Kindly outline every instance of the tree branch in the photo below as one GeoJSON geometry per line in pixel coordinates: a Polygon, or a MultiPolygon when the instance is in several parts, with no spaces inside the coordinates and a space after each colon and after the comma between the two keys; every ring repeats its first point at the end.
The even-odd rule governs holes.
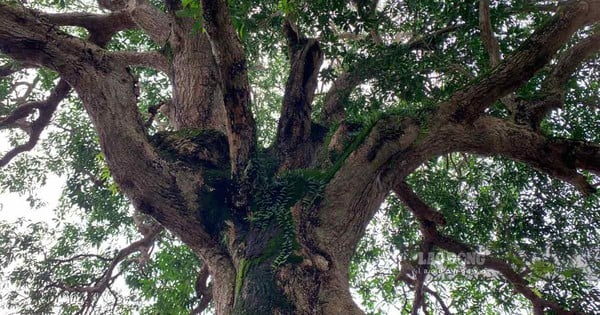
{"type": "MultiPolygon", "coordinates": [[[[410,206],[411,210],[415,216],[419,221],[429,221],[434,223],[438,225],[445,225],[446,221],[445,217],[439,212],[429,207],[422,203],[411,203],[410,206]]],[[[412,192],[412,188],[404,181],[402,181],[393,186],[393,192],[399,196],[410,196],[412,192]]]]}
{"type": "Polygon", "coordinates": [[[21,96],[17,96],[14,101],[18,104],[22,104],[26,102],[27,100],[31,95],[33,91],[40,79],[40,77],[36,76],[31,82],[27,82],[23,81],[19,82],[13,82],[12,86],[11,87],[11,91],[17,92],[16,90],[18,86],[26,86],[26,89],[21,96]]]}
{"type": "Polygon", "coordinates": [[[499,64],[501,59],[500,48],[498,42],[493,33],[490,14],[490,0],[479,0],[479,22],[481,34],[481,38],[489,57],[490,66],[494,67],[499,64]]]}
{"type": "Polygon", "coordinates": [[[580,27],[593,23],[600,18],[600,1],[577,1],[568,4],[564,7],[549,21],[540,28],[513,53],[488,75],[463,89],[456,92],[442,107],[439,113],[443,120],[451,119],[456,122],[472,122],[478,118],[489,105],[500,98],[515,90],[528,80],[539,70],[548,63],[556,52],[571,36],[580,27]]]}
{"type": "MultiPolygon", "coordinates": [[[[445,304],[444,300],[438,293],[427,286],[423,286],[423,291],[429,294],[434,297],[442,309],[444,315],[450,315],[452,314],[449,309],[447,305],[445,304]]],[[[401,281],[411,286],[415,286],[416,281],[412,278],[407,275],[407,274],[401,272],[401,271],[396,275],[395,280],[396,282],[401,281]]]]}
{"type": "Polygon", "coordinates": [[[195,286],[196,293],[196,297],[200,303],[189,313],[192,315],[200,314],[207,308],[209,304],[212,299],[212,287],[208,283],[208,278],[210,274],[207,266],[205,264],[200,271],[196,279],[195,286]]]}
{"type": "MultiPolygon", "coordinates": [[[[486,156],[499,155],[525,163],[553,177],[570,183],[584,195],[595,193],[596,188],[586,181],[586,177],[579,173],[578,169],[588,170],[600,175],[600,145],[579,141],[564,139],[554,139],[548,138],[528,128],[493,117],[483,116],[474,123],[473,128],[467,128],[457,125],[451,125],[440,130],[433,142],[444,140],[443,147],[438,147],[446,153],[451,152],[467,152],[486,156]]],[[[435,145],[426,140],[424,145],[435,145]]]]}
{"type": "Polygon", "coordinates": [[[36,19],[31,13],[18,7],[0,4],[0,50],[16,60],[39,64],[54,70],[76,90],[97,132],[101,148],[115,182],[137,210],[153,217],[176,235],[195,252],[212,268],[219,268],[220,273],[213,273],[215,282],[221,291],[214,295],[222,298],[217,305],[230,305],[233,298],[235,278],[232,262],[217,240],[201,227],[205,226],[198,215],[198,189],[203,183],[202,171],[193,172],[186,168],[176,167],[161,157],[149,141],[137,105],[136,80],[127,69],[127,65],[99,47],[59,31],[55,26],[36,19]]]}
{"type": "MultiPolygon", "coordinates": [[[[532,303],[535,308],[550,308],[558,314],[581,314],[576,311],[567,311],[556,303],[539,297],[532,289],[528,287],[528,282],[507,263],[500,259],[489,255],[478,255],[477,263],[471,260],[472,256],[465,260],[466,265],[470,267],[482,268],[494,270],[498,272],[520,293],[532,303]]],[[[424,202],[411,190],[402,189],[397,195],[421,223],[421,231],[426,239],[430,240],[433,245],[462,257],[467,257],[464,253],[476,253],[474,249],[467,245],[444,235],[440,234],[437,230],[437,226],[434,222],[423,219],[421,213],[425,208],[428,213],[439,212],[431,208],[424,202]]]]}
{"type": "Polygon", "coordinates": [[[513,97],[511,102],[515,105],[511,109],[513,115],[513,119],[517,124],[528,125],[534,130],[539,130],[540,123],[552,110],[563,107],[567,89],[566,86],[572,75],[585,60],[597,54],[600,49],[600,32],[596,32],[581,41],[563,53],[558,59],[557,64],[553,67],[551,72],[545,79],[536,99],[527,101],[513,97]]]}
{"type": "Polygon", "coordinates": [[[576,70],[580,67],[582,62],[597,54],[600,50],[600,31],[596,31],[595,33],[582,40],[562,54],[558,60],[557,64],[554,66],[550,75],[544,82],[542,89],[555,91],[554,90],[559,88],[563,90],[568,81],[576,70]]]}
{"type": "Polygon", "coordinates": [[[341,73],[332,85],[325,95],[323,108],[320,114],[320,122],[327,126],[340,121],[345,117],[344,103],[356,87],[370,79],[378,77],[387,68],[381,67],[372,67],[377,64],[377,60],[389,58],[389,56],[393,56],[402,55],[417,49],[432,49],[439,38],[463,26],[463,24],[453,25],[444,28],[418,37],[411,40],[405,44],[394,44],[387,46],[380,54],[360,60],[350,68],[351,70],[341,73]]]}
{"type": "MultiPolygon", "coordinates": [[[[471,125],[448,123],[436,123],[435,119],[424,112],[425,122],[396,116],[392,116],[381,119],[370,130],[369,134],[349,156],[341,167],[329,182],[325,191],[326,207],[322,208],[319,214],[319,222],[328,229],[319,233],[320,243],[327,247],[331,246],[338,253],[343,253],[349,248],[353,248],[367,223],[387,191],[386,189],[401,181],[416,168],[430,158],[453,152],[465,152],[488,156],[499,155],[528,164],[556,178],[569,182],[584,194],[591,194],[596,190],[577,169],[585,169],[596,173],[600,173],[600,146],[589,143],[558,139],[549,139],[531,129],[492,117],[482,117],[471,125]]],[[[434,214],[421,210],[420,215],[440,223],[444,221],[442,217],[436,218],[434,214]]],[[[336,254],[342,262],[349,258],[340,254],[336,254]]]]}
{"type": "MultiPolygon", "coordinates": [[[[515,290],[521,294],[531,302],[535,308],[549,308],[558,314],[567,315],[572,315],[581,314],[580,312],[573,310],[568,311],[553,301],[547,300],[540,297],[528,286],[528,282],[507,263],[501,259],[488,255],[478,255],[478,260],[483,264],[477,265],[470,261],[465,261],[467,266],[494,270],[498,272],[513,286],[515,290]]],[[[438,233],[434,226],[430,226],[427,232],[433,235],[433,241],[434,245],[448,251],[460,256],[465,253],[476,253],[473,249],[467,245],[438,233]]]]}
{"type": "MultiPolygon", "coordinates": [[[[98,279],[94,281],[93,285],[85,286],[73,286],[62,283],[52,283],[48,286],[55,287],[66,292],[81,293],[85,293],[86,297],[82,306],[78,313],[82,314],[89,310],[93,309],[95,304],[100,296],[108,289],[109,291],[111,285],[121,272],[113,275],[115,269],[121,262],[134,253],[149,247],[155,240],[159,233],[163,231],[163,227],[159,225],[155,225],[152,229],[145,234],[143,238],[132,243],[119,251],[111,261],[103,273],[98,279]]],[[[69,259],[63,260],[53,260],[53,262],[62,263],[72,261],[73,258],[69,259]]]]}
{"type": "Polygon", "coordinates": [[[311,151],[305,149],[306,145],[310,143],[312,103],[318,80],[318,74],[323,58],[323,53],[317,40],[312,38],[305,38],[294,29],[290,22],[286,21],[283,27],[287,38],[289,55],[291,65],[284,96],[282,110],[277,129],[276,146],[279,152],[283,169],[306,167],[310,161],[311,151]]]}
{"type": "Polygon", "coordinates": [[[7,117],[0,119],[0,128],[16,123],[18,120],[23,119],[30,115],[36,108],[39,112],[39,117],[29,125],[30,130],[29,135],[29,140],[25,143],[17,146],[7,152],[0,160],[0,167],[7,165],[11,160],[19,154],[33,149],[37,143],[42,132],[49,123],[60,102],[66,97],[71,89],[68,83],[64,80],[60,80],[56,87],[52,91],[48,99],[44,101],[27,103],[20,106],[7,117]]]}
{"type": "Polygon", "coordinates": [[[425,282],[431,262],[429,260],[429,255],[433,247],[431,240],[424,238],[420,248],[422,248],[421,253],[426,260],[424,264],[419,264],[416,271],[417,273],[415,283],[414,298],[411,315],[418,315],[419,308],[424,305],[424,292],[425,282]]]}
{"type": "Polygon", "coordinates": [[[230,153],[234,178],[242,178],[250,157],[255,149],[256,141],[256,125],[250,109],[250,91],[247,70],[247,64],[244,54],[244,50],[235,30],[232,25],[226,0],[203,0],[202,4],[205,27],[215,52],[223,84],[224,103],[228,119],[227,127],[230,153]]]}
{"type": "MultiPolygon", "coordinates": [[[[395,276],[395,284],[401,281],[412,287],[416,289],[417,285],[417,279],[415,279],[415,272],[419,271],[414,267],[417,265],[417,261],[404,260],[400,262],[400,267],[395,276]]],[[[441,296],[436,292],[431,289],[427,286],[423,284],[422,291],[431,295],[434,297],[442,309],[444,315],[450,315],[451,313],[448,307],[445,303],[441,296]]],[[[424,257],[428,257],[428,255],[424,255],[424,257]]]]}
{"type": "MultiPolygon", "coordinates": [[[[317,243],[322,245],[336,259],[335,263],[342,265],[349,263],[357,243],[364,234],[365,228],[389,192],[388,179],[384,177],[386,168],[390,167],[390,160],[401,151],[404,157],[409,156],[413,143],[419,136],[419,127],[414,120],[406,117],[391,116],[378,121],[370,129],[369,134],[363,139],[358,147],[344,159],[343,163],[328,182],[324,192],[324,200],[328,201],[319,209],[318,218],[320,226],[315,233],[318,237],[317,243]]],[[[394,175],[400,178],[404,178],[424,161],[421,156],[416,155],[402,161],[402,167],[396,168],[394,175]]]]}
{"type": "MultiPolygon", "coordinates": [[[[162,46],[166,44],[170,36],[170,24],[172,21],[166,14],[155,7],[146,0],[130,0],[126,7],[133,21],[156,43],[160,46],[162,46]]],[[[111,0],[102,0],[106,2],[111,0]]]]}
{"type": "Polygon", "coordinates": [[[95,43],[100,46],[104,46],[109,42],[113,35],[122,30],[135,28],[136,26],[128,12],[123,10],[102,14],[98,14],[83,12],[61,13],[44,13],[38,12],[39,17],[44,19],[53,24],[61,26],[79,26],[87,29],[90,34],[90,41],[95,43]]]}
{"type": "Polygon", "coordinates": [[[123,63],[132,66],[137,66],[155,69],[162,72],[167,73],[169,72],[169,66],[167,58],[163,55],[157,52],[144,52],[122,51],[117,51],[110,54],[123,63]]]}

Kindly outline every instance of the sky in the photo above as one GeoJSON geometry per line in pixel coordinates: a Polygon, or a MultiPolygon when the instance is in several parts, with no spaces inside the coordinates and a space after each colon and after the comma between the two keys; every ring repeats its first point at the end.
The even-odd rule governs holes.
{"type": "Polygon", "coordinates": [[[57,205],[62,188],[63,180],[55,175],[49,175],[47,184],[39,189],[39,198],[43,201],[45,205],[38,209],[31,209],[29,203],[26,199],[26,196],[20,196],[16,193],[4,193],[0,194],[0,220],[12,222],[16,221],[18,218],[23,217],[35,222],[43,221],[48,222],[54,215],[53,211],[57,205]]]}
{"type": "MultiPolygon", "coordinates": [[[[53,211],[57,205],[64,181],[57,175],[48,173],[47,182],[45,186],[39,188],[38,193],[38,197],[43,201],[45,205],[38,209],[31,209],[29,202],[26,200],[27,196],[21,196],[16,193],[0,193],[0,221],[4,221],[13,222],[22,217],[29,219],[35,222],[44,221],[49,222],[54,215],[53,211]]],[[[11,148],[7,141],[4,134],[0,133],[0,153],[3,154],[11,148]]],[[[4,167],[11,167],[10,163],[4,167]]]]}

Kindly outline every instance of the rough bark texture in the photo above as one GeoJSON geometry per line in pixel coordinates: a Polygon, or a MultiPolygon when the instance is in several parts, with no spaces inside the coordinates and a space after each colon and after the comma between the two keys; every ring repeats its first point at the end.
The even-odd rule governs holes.
{"type": "MultiPolygon", "coordinates": [[[[291,66],[274,147],[270,149],[278,166],[265,178],[251,161],[259,156],[255,136],[256,127],[250,108],[250,94],[244,50],[231,23],[226,1],[202,1],[206,33],[190,33],[194,21],[176,16],[177,1],[168,1],[171,11],[164,13],[143,0],[125,2],[102,0],[100,5],[113,11],[105,15],[57,14],[43,18],[34,11],[0,3],[0,51],[25,64],[45,67],[57,72],[62,79],[47,107],[54,108],[71,86],[81,98],[99,136],[101,148],[116,183],[139,211],[152,217],[194,250],[206,265],[212,278],[212,292],[217,314],[363,314],[350,295],[347,270],[356,247],[373,215],[392,189],[400,195],[423,224],[423,232],[430,236],[431,245],[458,252],[466,247],[444,239],[434,228],[446,222],[436,211],[421,203],[404,183],[405,177],[427,160],[451,152],[468,152],[486,156],[499,155],[523,162],[572,184],[587,195],[595,190],[577,170],[584,169],[600,174],[600,145],[567,140],[549,139],[530,126],[484,115],[485,108],[522,85],[550,61],[575,31],[600,19],[599,1],[571,1],[517,50],[501,62],[494,39],[486,38],[495,70],[455,93],[454,97],[417,117],[387,116],[368,126],[357,126],[344,122],[343,102],[351,90],[369,77],[348,72],[341,75],[327,94],[321,120],[326,126],[339,125],[329,144],[314,133],[322,127],[311,120],[312,104],[323,54],[317,40],[303,37],[288,21],[284,26],[291,66]],[[137,106],[136,80],[127,68],[135,64],[166,71],[173,86],[173,99],[167,112],[175,131],[148,136],[137,106]],[[272,181],[275,175],[310,166],[319,167],[320,195],[306,190],[306,181],[277,188],[290,194],[290,201],[272,206],[273,201],[257,200],[260,183],[272,181]],[[116,31],[128,28],[141,28],[157,43],[166,47],[162,53],[116,53],[101,48],[116,31]],[[80,40],[60,31],[56,25],[78,25],[91,29],[91,40],[80,40]],[[332,162],[321,163],[325,154],[336,155],[332,162]],[[272,219],[248,220],[262,216],[272,219]],[[359,128],[359,136],[349,136],[359,128]],[[287,249],[288,256],[278,260],[287,249]]],[[[581,43],[561,58],[546,85],[549,91],[565,84],[576,63],[599,49],[597,35],[581,43]]],[[[490,259],[490,268],[500,270],[518,291],[531,300],[537,312],[549,308],[559,312],[560,307],[536,297],[504,264],[490,259]]],[[[491,35],[488,2],[481,1],[482,31],[491,35]]],[[[417,281],[416,302],[429,290],[417,281]]],[[[563,94],[556,103],[544,106],[543,114],[560,105],[563,94]]],[[[10,116],[0,123],[9,124],[10,116]]]]}

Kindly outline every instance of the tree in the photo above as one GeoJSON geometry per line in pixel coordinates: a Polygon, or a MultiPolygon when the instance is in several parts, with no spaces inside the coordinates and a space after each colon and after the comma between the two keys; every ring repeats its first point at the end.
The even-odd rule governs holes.
{"type": "Polygon", "coordinates": [[[212,305],[216,314],[363,314],[351,295],[351,283],[368,312],[379,312],[375,299],[393,302],[404,313],[510,313],[524,306],[536,314],[591,314],[600,311],[597,284],[598,212],[597,177],[600,171],[598,68],[600,0],[568,1],[559,5],[531,2],[325,1],[98,0],[97,4],[67,0],[43,0],[32,4],[10,1],[0,4],[1,90],[3,98],[0,127],[8,131],[14,147],[1,157],[3,189],[27,192],[49,172],[64,174],[66,182],[55,230],[41,223],[21,227],[3,224],[2,262],[12,286],[4,291],[5,304],[24,313],[129,313],[138,304],[149,314],[199,313],[212,305]],[[455,254],[467,267],[489,272],[454,274],[449,280],[439,279],[447,268],[459,268],[459,262],[440,258],[439,253],[455,254]],[[39,142],[45,155],[26,155],[39,142]],[[408,298],[399,293],[401,288],[411,288],[413,297],[408,298]],[[129,293],[119,293],[119,276],[129,293]],[[110,241],[132,243],[118,249],[110,241]],[[82,216],[82,220],[68,221],[73,214],[82,216]]]}

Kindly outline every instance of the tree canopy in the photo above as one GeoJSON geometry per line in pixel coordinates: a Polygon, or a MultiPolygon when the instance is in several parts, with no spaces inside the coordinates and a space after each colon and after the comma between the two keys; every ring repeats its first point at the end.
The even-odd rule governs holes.
{"type": "Polygon", "coordinates": [[[0,190],[22,194],[35,209],[43,206],[38,194],[50,173],[65,180],[53,222],[0,222],[0,307],[21,314],[252,314],[267,310],[274,314],[481,314],[600,314],[600,194],[600,0],[567,1],[289,0],[268,1],[180,0],[0,0],[0,132],[12,148],[0,153],[0,190]],[[264,307],[255,298],[278,301],[264,307]]]}

